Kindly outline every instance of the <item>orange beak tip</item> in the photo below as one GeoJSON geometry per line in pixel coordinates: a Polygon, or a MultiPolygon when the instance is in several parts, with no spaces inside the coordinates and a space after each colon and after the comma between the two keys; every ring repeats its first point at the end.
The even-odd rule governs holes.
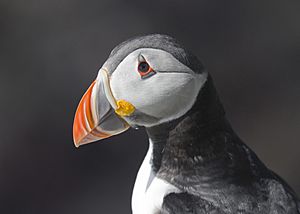
{"type": "MultiPolygon", "coordinates": [[[[73,126],[73,139],[75,147],[77,148],[80,146],[94,142],[120,133],[128,129],[129,125],[123,120],[119,119],[118,115],[114,114],[109,114],[100,124],[101,118],[99,118],[100,112],[103,110],[99,108],[99,97],[95,97],[101,95],[103,99],[105,105],[109,105],[108,101],[104,94],[99,92],[101,85],[98,84],[102,84],[100,80],[98,81],[94,81],[83,96],[80,101],[75,114],[73,126]],[[105,123],[110,129],[105,128],[105,123]]],[[[135,110],[133,105],[123,100],[119,101],[119,106],[120,112],[127,115],[131,114],[135,110]]],[[[104,115],[105,112],[109,112],[109,109],[103,109],[104,115]]]]}

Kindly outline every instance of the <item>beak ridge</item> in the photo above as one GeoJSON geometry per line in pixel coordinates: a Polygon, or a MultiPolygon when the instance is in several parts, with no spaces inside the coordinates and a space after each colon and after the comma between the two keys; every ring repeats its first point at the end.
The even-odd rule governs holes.
{"type": "Polygon", "coordinates": [[[129,128],[128,123],[118,115],[116,113],[111,103],[113,98],[110,94],[108,96],[106,91],[109,91],[109,80],[103,73],[100,77],[95,80],[87,90],[80,101],[76,111],[74,120],[73,129],[73,137],[74,143],[76,147],[109,137],[123,132],[129,128]]]}
{"type": "Polygon", "coordinates": [[[95,112],[95,106],[92,106],[92,94],[96,81],[94,81],[83,96],[79,104],[76,112],[75,115],[73,127],[73,137],[75,146],[78,147],[81,145],[89,143],[98,140],[99,138],[102,139],[109,137],[110,135],[105,133],[101,133],[100,131],[96,129],[97,123],[97,118],[93,118],[97,115],[92,113],[95,112]]]}

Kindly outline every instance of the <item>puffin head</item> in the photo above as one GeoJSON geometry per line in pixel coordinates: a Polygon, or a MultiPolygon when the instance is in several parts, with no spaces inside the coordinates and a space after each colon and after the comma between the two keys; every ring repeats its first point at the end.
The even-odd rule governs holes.
{"type": "Polygon", "coordinates": [[[200,61],[193,55],[186,50],[171,37],[166,35],[154,34],[135,38],[126,41],[114,48],[107,60],[100,69],[97,77],[82,98],[77,109],[75,116],[73,130],[73,134],[75,145],[78,146],[109,137],[120,133],[131,127],[141,126],[150,127],[174,120],[185,114],[194,104],[198,94],[207,79],[208,75],[200,61]]]}

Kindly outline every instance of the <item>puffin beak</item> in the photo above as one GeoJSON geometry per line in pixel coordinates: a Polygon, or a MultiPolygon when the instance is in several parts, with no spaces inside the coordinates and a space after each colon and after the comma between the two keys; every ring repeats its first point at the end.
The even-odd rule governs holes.
{"type": "Polygon", "coordinates": [[[114,108],[116,103],[113,99],[112,95],[110,91],[107,72],[99,70],[101,74],[91,85],[83,96],[77,108],[75,115],[73,127],[73,137],[75,146],[78,147],[81,145],[90,143],[99,140],[107,138],[111,136],[116,135],[127,130],[130,126],[120,116],[116,114],[114,108]]]}

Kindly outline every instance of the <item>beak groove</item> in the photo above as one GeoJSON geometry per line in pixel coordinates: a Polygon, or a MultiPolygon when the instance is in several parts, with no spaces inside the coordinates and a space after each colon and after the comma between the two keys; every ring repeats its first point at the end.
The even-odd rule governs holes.
{"type": "Polygon", "coordinates": [[[95,110],[95,108],[91,104],[92,95],[93,89],[96,83],[96,81],[94,81],[83,96],[79,104],[76,112],[75,115],[73,127],[73,137],[75,146],[78,147],[81,145],[97,139],[100,137],[102,139],[109,136],[96,130],[95,131],[96,123],[96,118],[93,118],[93,113],[91,112],[95,110]]]}
{"type": "Polygon", "coordinates": [[[110,90],[109,85],[109,80],[106,73],[102,72],[100,77],[95,80],[87,90],[80,101],[76,111],[74,120],[73,129],[73,137],[74,143],[76,147],[109,137],[123,132],[129,128],[129,124],[114,112],[112,100],[113,98],[111,94],[107,95],[107,91],[110,90]]]}

